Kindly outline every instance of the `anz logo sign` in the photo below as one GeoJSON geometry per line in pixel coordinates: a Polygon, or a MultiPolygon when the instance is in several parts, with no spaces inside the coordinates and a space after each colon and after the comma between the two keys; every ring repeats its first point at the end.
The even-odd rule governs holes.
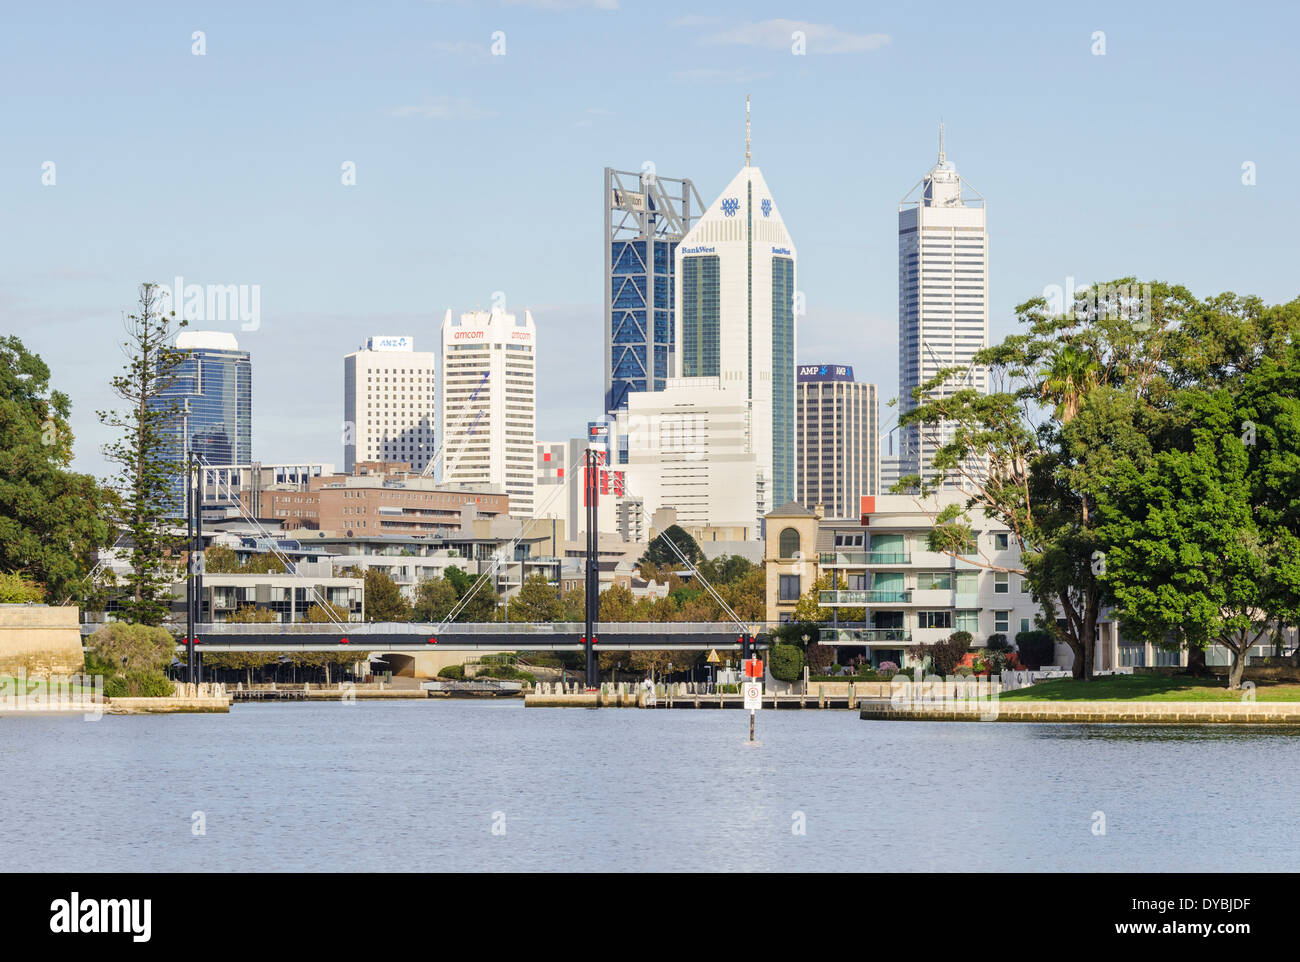
{"type": "Polygon", "coordinates": [[[765,218],[770,217],[772,209],[772,201],[768,198],[764,198],[760,205],[762,213],[765,218]]]}
{"type": "Polygon", "coordinates": [[[739,202],[738,198],[723,198],[721,202],[721,209],[725,216],[730,217],[734,216],[738,212],[739,206],[739,202]]]}

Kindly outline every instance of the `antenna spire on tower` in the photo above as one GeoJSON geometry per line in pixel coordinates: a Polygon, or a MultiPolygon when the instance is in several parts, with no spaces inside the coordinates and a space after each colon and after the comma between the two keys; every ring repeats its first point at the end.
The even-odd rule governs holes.
{"type": "Polygon", "coordinates": [[[751,132],[750,109],[750,95],[746,94],[746,138],[745,167],[751,166],[751,132]]]}
{"type": "Polygon", "coordinates": [[[940,166],[945,163],[945,131],[942,119],[939,126],[939,143],[938,162],[940,166]]]}

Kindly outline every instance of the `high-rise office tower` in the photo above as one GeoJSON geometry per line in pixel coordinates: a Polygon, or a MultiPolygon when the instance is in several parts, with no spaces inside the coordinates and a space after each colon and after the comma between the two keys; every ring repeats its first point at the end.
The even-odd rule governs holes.
{"type": "Polygon", "coordinates": [[[674,310],[675,306],[674,277],[677,245],[704,211],[701,198],[690,180],[659,177],[650,165],[640,173],[605,169],[605,295],[605,411],[611,415],[626,406],[628,393],[662,390],[672,362],[675,342],[674,310]]]}
{"type": "MultiPolygon", "coordinates": [[[[942,124],[937,163],[900,203],[898,218],[899,240],[899,411],[904,414],[917,406],[911,392],[946,367],[968,367],[968,375],[947,381],[937,392],[941,397],[966,386],[987,392],[987,369],[973,366],[974,354],[988,343],[988,273],[985,207],[983,197],[965,182],[946,158],[942,124]]],[[[932,464],[935,449],[951,436],[951,426],[941,425],[923,431],[912,425],[900,429],[899,472],[904,475],[934,476],[932,464]]],[[[960,487],[960,478],[948,479],[960,487]]]]}
{"type": "Polygon", "coordinates": [[[757,525],[768,511],[792,499],[795,492],[795,344],[796,251],[759,168],[750,163],[748,104],[745,165],[684,238],[677,249],[677,375],[683,377],[717,377],[725,387],[739,386],[749,410],[749,444],[758,465],[754,504],[757,525]]]}
{"type": "Polygon", "coordinates": [[[627,411],[620,413],[617,434],[629,440],[626,486],[632,495],[642,499],[646,517],[663,508],[675,508],[680,524],[742,529],[746,540],[757,537],[758,525],[752,515],[758,462],[750,444],[750,407],[743,383],[714,377],[669,378],[663,391],[638,393],[630,397],[627,411]]]}
{"type": "MultiPolygon", "coordinates": [[[[183,356],[156,402],[175,411],[167,445],[168,457],[179,465],[195,453],[202,464],[221,465],[251,463],[251,358],[249,352],[240,350],[235,336],[227,332],[182,331],[177,335],[175,349],[183,356]]],[[[185,476],[182,470],[172,483],[171,510],[179,515],[185,511],[185,476]]]]}
{"type": "Polygon", "coordinates": [[[861,497],[879,494],[879,434],[878,393],[876,385],[854,381],[852,367],[837,365],[799,365],[798,372],[796,411],[797,463],[797,502],[806,507],[824,505],[827,517],[838,518],[858,517],[861,497]]]}
{"type": "Polygon", "coordinates": [[[424,471],[435,451],[435,418],[436,356],[434,352],[416,352],[412,336],[373,336],[368,339],[364,347],[344,357],[344,472],[351,474],[357,462],[376,461],[407,461],[415,471],[424,471]]]}
{"type": "Polygon", "coordinates": [[[441,475],[444,482],[500,486],[510,497],[510,515],[525,518],[533,517],[536,481],[536,336],[532,314],[526,311],[521,323],[514,315],[497,309],[464,313],[456,320],[448,309],[442,325],[443,361],[443,400],[441,422],[441,475]]]}

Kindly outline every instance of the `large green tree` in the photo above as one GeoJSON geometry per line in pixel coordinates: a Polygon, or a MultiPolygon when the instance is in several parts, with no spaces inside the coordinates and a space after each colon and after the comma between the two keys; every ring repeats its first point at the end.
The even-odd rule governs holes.
{"type": "Polygon", "coordinates": [[[48,602],[61,604],[86,594],[95,551],[112,541],[109,523],[111,497],[92,476],[70,472],[73,436],[69,426],[70,402],[65,394],[50,389],[50,371],[40,357],[28,351],[17,336],[0,337],[0,572],[16,573],[40,586],[48,602]]]}
{"type": "Polygon", "coordinates": [[[230,547],[223,545],[211,545],[205,549],[205,571],[210,574],[229,573],[237,573],[241,571],[241,566],[237,554],[230,547]]]}
{"type": "Polygon", "coordinates": [[[1099,500],[1100,532],[1106,544],[1104,580],[1110,586],[1125,635],[1198,653],[1216,642],[1232,654],[1228,686],[1239,689],[1249,648],[1297,623],[1300,607],[1300,456],[1300,403],[1293,394],[1300,377],[1300,353],[1293,344],[1282,359],[1264,358],[1230,387],[1180,389],[1172,409],[1173,425],[1164,447],[1142,468],[1127,463],[1118,470],[1116,484],[1099,500]]]}
{"type": "Polygon", "coordinates": [[[364,578],[365,588],[365,619],[369,622],[406,622],[411,620],[412,609],[403,594],[400,587],[387,573],[375,568],[366,569],[364,578]]]}
{"type": "Polygon", "coordinates": [[[434,577],[420,582],[416,589],[416,599],[413,605],[412,615],[413,621],[436,623],[441,622],[453,609],[458,599],[455,587],[445,577],[434,577]]]}
{"type": "Polygon", "coordinates": [[[1205,426],[1194,429],[1190,450],[1161,451],[1141,470],[1127,465],[1120,468],[1113,487],[1099,502],[1100,531],[1106,542],[1104,577],[1111,587],[1125,635],[1170,646],[1200,648],[1217,641],[1233,653],[1228,687],[1239,688],[1246,651],[1267,631],[1266,595],[1269,578],[1269,559],[1252,512],[1248,456],[1240,437],[1225,432],[1231,418],[1230,400],[1222,394],[1198,397],[1195,407],[1206,418],[1205,426]]]}
{"type": "Polygon", "coordinates": [[[866,619],[866,610],[863,606],[854,607],[842,606],[836,611],[831,606],[823,607],[820,603],[821,591],[848,591],[847,583],[842,575],[832,572],[827,572],[819,577],[799,599],[792,614],[792,621],[807,624],[827,624],[834,620],[847,623],[862,622],[866,619]]]}
{"type": "Polygon", "coordinates": [[[513,622],[554,622],[564,620],[564,605],[558,588],[554,585],[541,572],[534,572],[526,578],[515,596],[508,601],[508,619],[513,622]]]}
{"type": "Polygon", "coordinates": [[[176,319],[174,311],[164,312],[163,297],[155,284],[140,285],[136,312],[125,317],[122,349],[126,359],[122,372],[110,381],[113,391],[122,403],[120,409],[97,412],[102,423],[119,432],[118,439],[105,446],[104,455],[118,470],[111,482],[117,494],[116,524],[130,542],[129,568],[123,580],[119,606],[124,620],[153,625],[160,624],[170,608],[169,589],[177,574],[173,555],[180,547],[171,531],[174,517],[184,506],[175,504],[175,480],[184,473],[177,433],[181,413],[176,402],[168,400],[167,391],[173,386],[184,356],[172,346],[177,331],[187,323],[176,319]]]}
{"type": "Polygon", "coordinates": [[[487,574],[472,576],[456,566],[451,566],[446,569],[445,576],[457,592],[458,605],[464,602],[454,619],[459,622],[492,622],[498,620],[500,603],[499,596],[487,574]]]}
{"type": "Polygon", "coordinates": [[[1172,329],[1204,308],[1185,288],[1159,283],[1139,287],[1131,277],[1082,291],[1065,312],[1054,312],[1042,296],[1021,304],[1016,311],[1023,330],[976,354],[976,364],[986,366],[991,392],[963,385],[966,369],[946,368],[913,392],[918,406],[900,416],[900,425],[913,427],[937,446],[933,476],[901,478],[896,490],[915,490],[927,496],[947,482],[959,481],[969,493],[965,503],[938,510],[928,546],[979,567],[1023,573],[1045,616],[1074,653],[1073,676],[1084,680],[1092,677],[1098,616],[1107,600],[1105,585],[1098,579],[1100,551],[1095,518],[1097,497],[1110,486],[1117,464],[1144,465],[1162,428],[1161,408],[1171,389],[1164,360],[1172,329]],[[1012,570],[970,550],[976,515],[1006,527],[1020,551],[1021,566],[1012,570]]]}
{"type": "Polygon", "coordinates": [[[663,531],[653,540],[639,560],[639,564],[650,564],[669,569],[681,568],[682,563],[677,554],[665,541],[670,541],[684,557],[692,563],[698,565],[704,558],[703,553],[695,539],[679,525],[673,524],[663,531]]]}

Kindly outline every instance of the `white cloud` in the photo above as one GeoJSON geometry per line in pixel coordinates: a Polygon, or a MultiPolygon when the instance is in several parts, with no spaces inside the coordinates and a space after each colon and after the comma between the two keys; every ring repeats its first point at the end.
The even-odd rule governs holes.
{"type": "Polygon", "coordinates": [[[773,19],[747,23],[701,38],[700,42],[706,44],[755,46],[773,49],[789,49],[793,42],[793,34],[803,32],[809,53],[857,53],[877,50],[889,44],[892,38],[888,34],[873,33],[861,34],[849,32],[834,25],[784,19],[773,19]]]}

